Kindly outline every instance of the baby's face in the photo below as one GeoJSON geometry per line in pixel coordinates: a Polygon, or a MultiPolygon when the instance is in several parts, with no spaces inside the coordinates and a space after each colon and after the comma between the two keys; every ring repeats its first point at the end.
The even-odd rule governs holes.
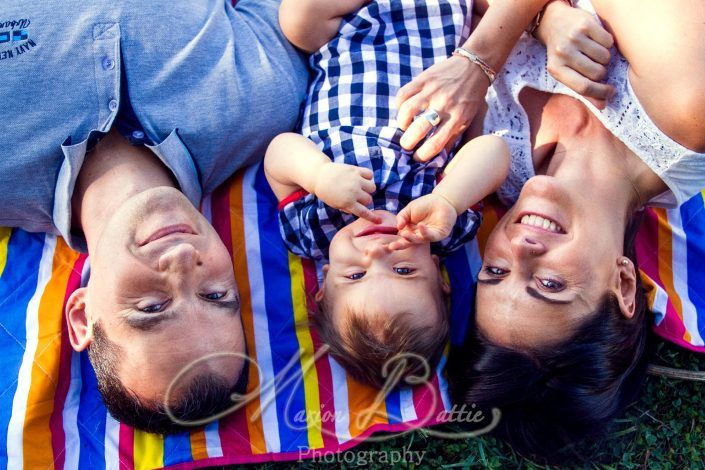
{"type": "Polygon", "coordinates": [[[392,251],[388,248],[390,243],[400,238],[396,233],[396,216],[390,212],[377,210],[376,214],[382,217],[382,222],[379,226],[360,218],[339,231],[332,240],[329,251],[330,264],[324,268],[325,277],[324,288],[328,298],[333,300],[335,322],[341,319],[337,312],[346,311],[368,312],[372,314],[409,312],[415,316],[420,325],[437,322],[436,313],[439,309],[438,290],[448,291],[448,286],[441,280],[438,258],[430,253],[430,243],[415,244],[405,249],[392,251]]]}

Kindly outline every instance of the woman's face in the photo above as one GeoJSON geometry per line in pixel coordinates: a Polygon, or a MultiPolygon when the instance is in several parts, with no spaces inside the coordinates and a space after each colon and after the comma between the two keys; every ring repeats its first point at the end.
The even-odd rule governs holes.
{"type": "Polygon", "coordinates": [[[567,188],[562,181],[550,176],[536,176],[526,183],[517,202],[495,227],[486,244],[481,272],[478,277],[476,319],[479,331],[491,341],[512,348],[527,348],[558,342],[567,338],[578,324],[597,308],[605,292],[619,289],[619,271],[618,263],[623,247],[624,227],[614,222],[615,218],[603,204],[595,204],[593,194],[581,194],[580,186],[567,188]]]}

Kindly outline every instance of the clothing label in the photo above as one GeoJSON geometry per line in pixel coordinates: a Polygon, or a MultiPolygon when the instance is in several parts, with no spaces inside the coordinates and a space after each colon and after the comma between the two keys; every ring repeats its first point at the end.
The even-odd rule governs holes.
{"type": "Polygon", "coordinates": [[[11,59],[30,51],[37,46],[36,42],[29,37],[29,27],[32,21],[27,18],[19,18],[21,19],[4,20],[0,20],[0,61],[11,59]]]}

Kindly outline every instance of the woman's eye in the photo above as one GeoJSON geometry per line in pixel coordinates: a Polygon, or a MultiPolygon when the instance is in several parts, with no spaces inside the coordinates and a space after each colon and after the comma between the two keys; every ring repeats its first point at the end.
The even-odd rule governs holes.
{"type": "Polygon", "coordinates": [[[484,269],[485,273],[489,275],[497,277],[498,276],[503,276],[508,273],[508,270],[492,266],[486,266],[484,269]]]}
{"type": "Polygon", "coordinates": [[[404,276],[412,274],[415,270],[413,268],[403,267],[395,267],[393,269],[396,274],[402,275],[404,276]]]}
{"type": "Polygon", "coordinates": [[[357,272],[359,273],[354,273],[350,275],[347,275],[346,277],[351,280],[358,280],[362,278],[365,274],[365,272],[357,272]]]}
{"type": "Polygon", "coordinates": [[[541,287],[545,290],[553,291],[555,292],[563,290],[564,286],[562,282],[552,279],[548,278],[544,279],[539,278],[538,281],[541,287]]]}
{"type": "Polygon", "coordinates": [[[211,292],[213,293],[201,294],[202,298],[206,300],[218,300],[226,296],[226,292],[211,292]]]}
{"type": "Polygon", "coordinates": [[[146,306],[147,307],[138,308],[139,311],[146,313],[156,313],[161,312],[164,308],[167,302],[163,302],[163,303],[154,304],[146,306]]]}

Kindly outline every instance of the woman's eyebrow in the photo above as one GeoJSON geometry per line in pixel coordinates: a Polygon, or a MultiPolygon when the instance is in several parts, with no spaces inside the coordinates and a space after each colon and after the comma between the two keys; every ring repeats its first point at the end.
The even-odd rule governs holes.
{"type": "Polygon", "coordinates": [[[540,293],[535,289],[527,285],[526,291],[529,295],[542,301],[552,304],[570,304],[573,300],[561,300],[553,299],[549,297],[545,296],[540,293]]]}

